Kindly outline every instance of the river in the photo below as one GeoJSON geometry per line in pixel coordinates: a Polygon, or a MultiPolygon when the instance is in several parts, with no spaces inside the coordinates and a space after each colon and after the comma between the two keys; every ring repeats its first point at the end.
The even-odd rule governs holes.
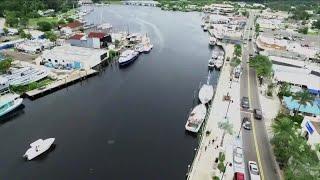
{"type": "MultiPolygon", "coordinates": [[[[148,54],[142,54],[135,62],[125,69],[120,69],[116,66],[109,66],[99,75],[33,101],[24,99],[25,108],[14,116],[0,123],[0,179],[78,179],[97,179],[120,180],[125,179],[154,180],[185,179],[185,173],[194,156],[194,149],[197,145],[197,139],[187,134],[184,127],[188,114],[193,105],[195,92],[199,87],[200,82],[206,82],[208,71],[207,65],[211,52],[208,47],[208,34],[203,32],[200,27],[201,21],[201,16],[199,12],[191,12],[187,13],[162,11],[158,8],[114,5],[102,7],[97,7],[95,11],[88,15],[87,21],[97,23],[107,22],[112,24],[116,30],[126,30],[147,33],[154,45],[154,49],[148,54]],[[55,147],[49,152],[32,161],[27,162],[22,157],[30,143],[40,138],[49,138],[56,137],[55,147]]],[[[216,83],[215,74],[210,82],[216,83]]]]}

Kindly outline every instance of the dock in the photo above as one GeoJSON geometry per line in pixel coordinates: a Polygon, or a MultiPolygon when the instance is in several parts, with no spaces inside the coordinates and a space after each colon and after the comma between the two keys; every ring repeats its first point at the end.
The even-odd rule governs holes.
{"type": "Polygon", "coordinates": [[[62,79],[60,79],[48,85],[43,88],[40,88],[29,91],[24,94],[24,96],[28,97],[29,99],[33,100],[46,95],[50,93],[54,92],[60,89],[73,84],[77,82],[93,76],[98,74],[98,71],[97,71],[93,69],[89,69],[89,70],[80,71],[76,71],[74,72],[62,79]]]}

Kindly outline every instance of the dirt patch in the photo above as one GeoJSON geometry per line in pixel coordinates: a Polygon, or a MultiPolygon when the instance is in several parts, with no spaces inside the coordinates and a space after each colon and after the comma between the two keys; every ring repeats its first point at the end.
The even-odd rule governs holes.
{"type": "Polygon", "coordinates": [[[5,50],[1,52],[6,56],[12,57],[14,59],[12,60],[17,60],[31,63],[35,63],[33,61],[40,55],[36,54],[30,54],[22,52],[17,51],[10,49],[12,50],[5,50]]]}

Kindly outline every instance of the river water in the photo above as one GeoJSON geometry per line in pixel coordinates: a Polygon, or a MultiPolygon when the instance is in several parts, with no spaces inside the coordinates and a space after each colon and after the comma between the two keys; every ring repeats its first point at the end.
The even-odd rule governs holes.
{"type": "MultiPolygon", "coordinates": [[[[120,69],[116,66],[109,66],[99,75],[41,98],[34,101],[24,100],[25,108],[16,115],[0,123],[0,179],[78,179],[106,179],[111,180],[134,179],[160,179],[185,179],[185,173],[194,156],[194,149],[197,145],[197,139],[187,134],[184,127],[188,114],[193,105],[195,92],[199,87],[200,82],[206,82],[208,72],[207,63],[211,53],[208,47],[208,34],[203,32],[200,27],[201,21],[201,15],[197,12],[184,13],[162,11],[158,8],[114,5],[103,7],[97,7],[95,11],[87,17],[88,22],[100,23],[109,22],[118,30],[125,30],[148,33],[155,48],[148,54],[142,54],[135,62],[125,69],[120,69]],[[40,138],[49,138],[56,137],[56,146],[49,152],[32,161],[27,162],[21,158],[31,143],[40,138]]],[[[214,74],[211,83],[215,83],[216,78],[214,74]]]]}

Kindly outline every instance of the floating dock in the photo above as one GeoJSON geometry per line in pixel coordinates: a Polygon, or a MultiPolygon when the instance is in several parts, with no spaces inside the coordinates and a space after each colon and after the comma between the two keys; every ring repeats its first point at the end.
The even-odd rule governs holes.
{"type": "Polygon", "coordinates": [[[72,73],[65,78],[63,79],[58,80],[48,85],[43,88],[40,88],[29,91],[23,95],[33,100],[46,95],[48,94],[56,91],[70,85],[82,80],[87,79],[85,78],[91,77],[99,73],[98,72],[98,71],[91,69],[88,70],[80,71],[73,73],[72,73]]]}

